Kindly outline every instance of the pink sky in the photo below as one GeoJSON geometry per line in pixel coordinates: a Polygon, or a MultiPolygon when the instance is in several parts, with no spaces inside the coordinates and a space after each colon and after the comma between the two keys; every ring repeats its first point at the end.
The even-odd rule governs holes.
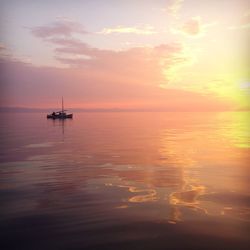
{"type": "Polygon", "coordinates": [[[64,96],[67,108],[120,108],[158,110],[205,110],[249,110],[249,64],[246,57],[247,47],[246,40],[249,36],[249,6],[247,1],[215,1],[176,0],[172,1],[147,1],[138,3],[118,1],[113,4],[109,1],[70,1],[62,1],[58,10],[58,1],[45,1],[34,6],[27,1],[21,4],[3,0],[1,6],[5,13],[1,16],[2,30],[2,39],[0,48],[1,86],[1,106],[46,108],[59,106],[61,96],[64,96]],[[227,8],[227,12],[220,10],[227,8]]]}

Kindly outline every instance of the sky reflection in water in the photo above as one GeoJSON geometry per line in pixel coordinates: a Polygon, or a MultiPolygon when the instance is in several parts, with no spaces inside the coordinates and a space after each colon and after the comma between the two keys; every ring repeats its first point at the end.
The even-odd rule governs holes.
{"type": "Polygon", "coordinates": [[[192,230],[198,234],[212,234],[211,225],[215,221],[226,228],[229,222],[231,230],[220,232],[224,237],[247,238],[250,218],[249,173],[249,150],[248,113],[78,113],[73,120],[59,121],[46,120],[42,114],[7,114],[2,125],[1,165],[1,186],[0,190],[2,207],[1,216],[4,227],[9,227],[15,220],[32,216],[49,216],[60,221],[53,224],[54,230],[68,232],[68,230],[78,231],[103,228],[137,222],[156,222],[173,225],[184,225],[186,230],[192,230]],[[194,224],[202,222],[198,229],[193,228],[194,224]]]}

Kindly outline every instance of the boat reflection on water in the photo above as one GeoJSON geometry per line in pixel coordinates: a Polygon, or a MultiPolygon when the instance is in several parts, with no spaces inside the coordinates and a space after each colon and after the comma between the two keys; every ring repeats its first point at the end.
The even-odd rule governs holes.
{"type": "MultiPolygon", "coordinates": [[[[61,141],[65,141],[66,138],[66,141],[70,133],[70,128],[72,127],[73,123],[73,119],[48,119],[47,122],[47,126],[50,127],[52,125],[54,133],[55,138],[59,139],[61,133],[61,141]]],[[[59,142],[60,141],[56,142],[59,143],[59,142]]]]}

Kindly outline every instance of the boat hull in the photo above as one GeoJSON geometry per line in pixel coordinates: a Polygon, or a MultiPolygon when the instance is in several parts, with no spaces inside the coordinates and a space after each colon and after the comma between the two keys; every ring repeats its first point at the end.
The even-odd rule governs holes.
{"type": "Polygon", "coordinates": [[[49,114],[47,115],[47,119],[69,119],[67,118],[72,119],[73,118],[73,114],[68,114],[64,115],[60,114],[59,115],[55,114],[57,115],[49,114]]]}

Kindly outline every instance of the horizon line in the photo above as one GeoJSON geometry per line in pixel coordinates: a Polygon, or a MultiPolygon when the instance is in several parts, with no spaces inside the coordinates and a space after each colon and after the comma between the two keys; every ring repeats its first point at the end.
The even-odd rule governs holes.
{"type": "MultiPolygon", "coordinates": [[[[135,109],[131,108],[73,108],[69,110],[71,111],[69,112],[250,112],[250,110],[246,109],[231,110],[227,109],[222,110],[222,109],[218,110],[210,109],[199,110],[181,109],[170,109],[164,108],[160,109],[154,108],[139,108],[135,109]]],[[[58,108],[36,108],[22,107],[18,106],[14,107],[3,106],[1,107],[0,108],[0,112],[2,113],[6,112],[7,113],[21,112],[19,113],[38,112],[50,112],[53,110],[58,110],[58,108]]]]}

